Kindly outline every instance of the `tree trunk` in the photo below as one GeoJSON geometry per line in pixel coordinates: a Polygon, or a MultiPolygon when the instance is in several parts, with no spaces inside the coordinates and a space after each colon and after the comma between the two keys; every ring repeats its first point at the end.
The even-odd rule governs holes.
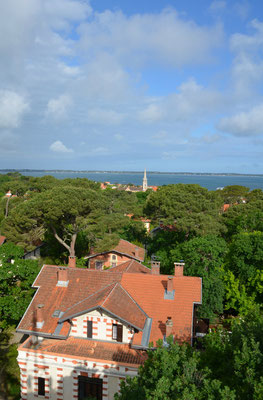
{"type": "Polygon", "coordinates": [[[75,244],[77,236],[77,233],[74,233],[71,238],[70,249],[70,256],[75,257],[75,244]]]}
{"type": "Polygon", "coordinates": [[[7,199],[5,210],[5,218],[9,217],[8,216],[8,212],[9,202],[11,197],[10,195],[7,199]]]}
{"type": "MultiPolygon", "coordinates": [[[[55,228],[52,225],[51,228],[53,232],[54,236],[58,241],[61,244],[67,249],[71,257],[72,254],[71,253],[71,246],[68,245],[63,239],[59,237],[57,233],[55,228]]],[[[73,256],[75,255],[74,246],[75,246],[75,242],[74,240],[73,251],[74,252],[73,256]]],[[[72,243],[72,238],[71,240],[71,245],[72,243]]],[[[75,235],[77,234],[73,234],[73,236],[75,235]]]]}

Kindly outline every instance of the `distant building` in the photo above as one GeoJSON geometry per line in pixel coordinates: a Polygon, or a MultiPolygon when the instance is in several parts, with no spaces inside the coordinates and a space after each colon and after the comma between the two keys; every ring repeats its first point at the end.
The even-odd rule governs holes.
{"type": "Polygon", "coordinates": [[[146,170],[146,168],[144,172],[143,185],[143,192],[145,192],[148,188],[147,181],[146,170]]]}
{"type": "Polygon", "coordinates": [[[88,267],[91,269],[101,270],[101,269],[114,267],[118,266],[123,263],[131,260],[135,260],[140,263],[144,261],[145,255],[145,249],[144,249],[125,240],[120,239],[119,243],[112,249],[103,252],[90,254],[89,256],[84,257],[88,262],[88,267]]]}
{"type": "Polygon", "coordinates": [[[4,236],[0,236],[0,246],[5,243],[6,239],[6,237],[4,236]]]}

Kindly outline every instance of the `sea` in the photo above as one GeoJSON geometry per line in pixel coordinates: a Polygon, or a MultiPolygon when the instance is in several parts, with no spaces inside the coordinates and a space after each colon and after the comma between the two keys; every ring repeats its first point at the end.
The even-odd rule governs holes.
{"type": "MultiPolygon", "coordinates": [[[[188,184],[197,184],[210,190],[214,190],[222,188],[229,185],[240,185],[248,187],[251,190],[259,188],[263,190],[263,175],[254,175],[206,174],[190,173],[192,174],[182,173],[173,173],[147,172],[148,185],[154,186],[158,186],[181,183],[188,184]]],[[[92,171],[62,171],[54,170],[50,171],[38,170],[16,170],[25,175],[39,177],[46,175],[51,175],[58,179],[73,178],[86,178],[98,182],[109,182],[112,184],[118,183],[123,184],[127,184],[142,185],[143,176],[143,172],[136,172],[92,171]]],[[[14,172],[14,170],[0,170],[0,173],[14,172]]]]}

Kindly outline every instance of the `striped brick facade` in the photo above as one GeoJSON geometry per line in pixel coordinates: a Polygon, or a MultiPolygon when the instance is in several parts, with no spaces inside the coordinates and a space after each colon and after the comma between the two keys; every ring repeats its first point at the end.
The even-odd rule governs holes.
{"type": "Polygon", "coordinates": [[[113,362],[105,362],[93,360],[77,359],[63,355],[53,355],[42,353],[38,353],[33,350],[22,350],[19,348],[18,362],[20,369],[21,393],[21,400],[49,399],[50,400],[67,400],[78,399],[78,380],[79,376],[85,376],[89,378],[97,378],[102,379],[102,395],[103,400],[113,400],[116,392],[120,390],[120,383],[128,376],[135,376],[137,373],[137,368],[123,365],[119,365],[113,362]],[[45,382],[45,396],[38,395],[38,378],[44,378],[45,382]]]}
{"type": "Polygon", "coordinates": [[[123,330],[123,343],[130,343],[133,337],[133,328],[127,325],[123,324],[118,320],[112,318],[108,315],[100,313],[95,310],[91,312],[72,319],[72,327],[70,335],[72,336],[87,338],[87,325],[88,321],[92,321],[92,338],[95,339],[110,341],[113,341],[112,336],[112,330],[113,324],[122,324],[123,330]]]}

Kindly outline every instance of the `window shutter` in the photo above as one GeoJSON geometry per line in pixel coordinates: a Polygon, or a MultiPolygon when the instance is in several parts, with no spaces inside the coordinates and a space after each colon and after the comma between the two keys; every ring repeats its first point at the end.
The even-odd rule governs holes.
{"type": "Polygon", "coordinates": [[[123,338],[123,329],[122,325],[117,325],[117,340],[118,342],[122,342],[123,338]]]}
{"type": "Polygon", "coordinates": [[[93,334],[92,330],[93,326],[93,322],[91,321],[87,321],[87,336],[88,338],[92,338],[92,332],[93,334]]]}

